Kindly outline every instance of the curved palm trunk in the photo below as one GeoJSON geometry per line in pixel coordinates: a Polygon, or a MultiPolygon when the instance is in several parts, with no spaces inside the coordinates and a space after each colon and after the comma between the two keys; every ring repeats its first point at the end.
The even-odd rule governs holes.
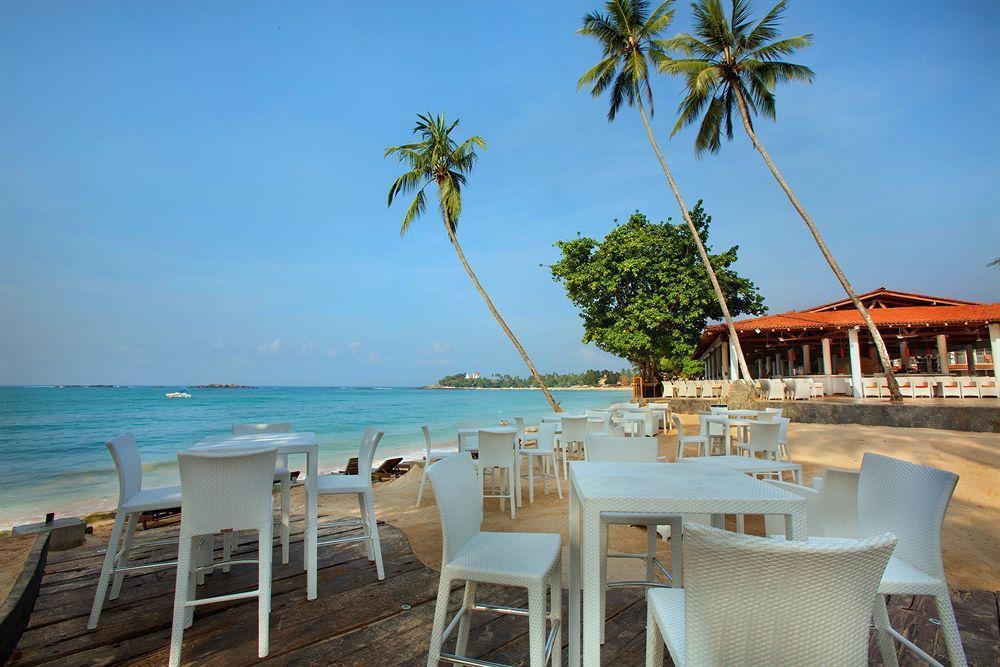
{"type": "Polygon", "coordinates": [[[728,306],[713,268],[699,234],[689,215],[688,210],[655,139],[642,103],[639,97],[638,104],[643,123],[649,140],[681,210],[683,216],[693,236],[703,263],[707,271],[717,299],[723,312],[730,338],[733,343],[741,372],[744,378],[749,381],[751,377],[728,306]]]}
{"type": "Polygon", "coordinates": [[[868,311],[859,299],[845,275],[832,255],[814,223],[799,202],[753,131],[745,101],[740,90],[734,87],[744,126],[755,148],[762,156],[766,164],[796,210],[804,221],[815,240],[822,254],[861,316],[875,344],[886,378],[892,402],[901,402],[902,398],[884,342],[868,311]]]}
{"type": "Polygon", "coordinates": [[[524,349],[496,308],[467,261],[452,227],[448,219],[444,215],[444,223],[450,239],[462,264],[476,288],[485,302],[488,308],[519,353],[554,412],[562,412],[562,409],[554,399],[545,385],[540,375],[524,349]]]}

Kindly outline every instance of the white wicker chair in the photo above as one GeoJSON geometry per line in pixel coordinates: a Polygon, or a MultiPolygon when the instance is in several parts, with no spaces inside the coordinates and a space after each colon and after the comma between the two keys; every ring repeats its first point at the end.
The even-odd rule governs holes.
{"type": "MultiPolygon", "coordinates": [[[[601,612],[602,620],[605,615],[607,589],[613,587],[625,587],[679,585],[681,573],[682,516],[674,514],[659,514],[620,512],[605,512],[601,514],[600,530],[601,578],[602,585],[601,612]],[[613,552],[608,550],[608,525],[639,525],[647,527],[647,547],[644,553],[613,552]],[[607,562],[608,558],[629,558],[645,560],[646,566],[646,579],[639,581],[607,582],[607,562]],[[672,572],[668,571],[656,557],[656,551],[658,532],[656,528],[661,525],[669,526],[672,550],[672,572]],[[664,584],[656,580],[657,570],[671,584],[664,584]]],[[[588,438],[587,461],[608,462],[655,463],[658,459],[658,440],[654,437],[642,437],[618,438],[601,435],[595,435],[588,438]]],[[[602,643],[604,627],[602,622],[602,643]]]]}
{"type": "Polygon", "coordinates": [[[674,397],[674,387],[673,382],[669,381],[662,381],[663,393],[664,398],[670,398],[674,397]]]}
{"type": "MultiPolygon", "coordinates": [[[[278,455],[273,482],[280,484],[280,523],[279,532],[281,543],[281,554],[282,564],[289,564],[290,516],[290,500],[291,478],[287,455],[278,455]]],[[[286,433],[291,432],[292,425],[289,421],[279,423],[234,423],[231,428],[232,434],[238,436],[261,434],[286,433]]],[[[236,541],[236,533],[226,533],[224,541],[224,557],[227,558],[236,541]]],[[[224,567],[224,571],[229,572],[228,567],[224,567]]]]}
{"type": "Polygon", "coordinates": [[[763,397],[766,400],[784,400],[785,396],[785,387],[783,382],[779,379],[769,379],[765,388],[765,393],[763,397]]]}
{"type": "MultiPolygon", "coordinates": [[[[468,434],[466,435],[458,434],[458,447],[459,451],[476,451],[478,447],[478,434],[468,434]]],[[[467,420],[458,422],[456,426],[459,430],[466,429],[479,429],[486,426],[485,420],[467,420]]]]}
{"type": "Polygon", "coordinates": [[[998,392],[998,386],[995,378],[985,377],[977,377],[976,380],[978,387],[980,397],[1000,397],[1000,392],[998,392]]]}
{"type": "Polygon", "coordinates": [[[181,519],[169,660],[170,667],[179,667],[184,629],[192,624],[194,607],[210,603],[252,598],[258,599],[258,657],[267,657],[269,648],[269,618],[271,602],[271,576],[273,521],[273,499],[271,490],[277,458],[276,449],[230,450],[214,452],[179,452],[178,460],[184,509],[181,519]],[[258,559],[229,561],[228,565],[257,563],[258,585],[255,590],[196,600],[196,577],[199,572],[224,565],[225,561],[200,565],[197,557],[192,560],[195,540],[214,539],[214,535],[224,531],[256,531],[258,535],[258,559]]]}
{"type": "Polygon", "coordinates": [[[677,430],[677,448],[674,460],[685,457],[685,449],[686,445],[693,444],[698,446],[698,452],[697,456],[708,456],[708,438],[707,434],[702,434],[687,436],[681,423],[677,415],[673,415],[672,418],[674,425],[677,430]]]}
{"type": "MultiPolygon", "coordinates": [[[[770,484],[796,494],[807,500],[807,527],[809,537],[858,539],[859,538],[857,512],[857,492],[859,472],[832,468],[826,470],[825,477],[813,477],[813,488],[776,480],[764,480],[770,484]]],[[[765,515],[765,532],[768,537],[779,539],[785,539],[785,517],[781,515],[765,515]]]]}
{"type": "Polygon", "coordinates": [[[486,471],[490,472],[493,482],[494,493],[488,494],[481,491],[482,498],[499,498],[502,511],[508,498],[510,502],[511,519],[516,518],[516,501],[515,484],[518,480],[516,474],[516,437],[514,433],[496,432],[481,430],[478,437],[479,443],[478,457],[476,463],[482,482],[485,483],[486,471]]]}
{"type": "Polygon", "coordinates": [[[385,579],[380,545],[372,486],[372,465],[376,449],[383,435],[382,431],[369,427],[364,430],[359,450],[357,475],[339,474],[319,475],[317,479],[317,490],[319,495],[356,495],[359,503],[360,519],[349,518],[318,525],[323,526],[347,526],[354,525],[362,528],[360,533],[340,536],[317,542],[317,546],[350,542],[364,542],[369,561],[375,561],[378,580],[385,579]]]}
{"type": "Polygon", "coordinates": [[[421,505],[427,474],[427,468],[435,462],[442,459],[460,453],[455,450],[436,450],[432,449],[432,442],[428,425],[423,425],[421,428],[425,442],[425,461],[422,472],[416,503],[418,509],[421,505]]]}
{"type": "Polygon", "coordinates": [[[790,393],[791,400],[807,400],[811,398],[813,392],[812,389],[812,380],[796,378],[797,379],[792,380],[792,389],[790,393]]]}
{"type": "Polygon", "coordinates": [[[969,376],[963,376],[958,379],[961,398],[980,398],[979,385],[976,381],[976,378],[969,376]]]}
{"type": "Polygon", "coordinates": [[[696,524],[687,524],[684,537],[684,589],[652,589],[647,592],[646,666],[662,666],[665,643],[675,665],[864,665],[867,661],[869,621],[878,584],[896,541],[890,534],[840,544],[818,545],[789,541],[785,542],[731,533],[696,524]]]}
{"type": "Polygon", "coordinates": [[[961,390],[957,378],[951,377],[939,377],[938,380],[940,383],[941,392],[941,397],[956,397],[961,398],[961,390]]]}
{"type": "Polygon", "coordinates": [[[587,419],[584,415],[583,417],[562,417],[561,421],[562,427],[562,431],[559,439],[562,452],[563,468],[563,479],[568,479],[568,462],[571,451],[578,452],[582,457],[582,452],[580,452],[585,446],[587,435],[587,419]]]}
{"type": "Polygon", "coordinates": [[[157,563],[145,561],[130,565],[129,556],[132,549],[173,542],[173,540],[148,541],[136,546],[133,542],[139,516],[147,512],[182,507],[180,486],[142,489],[142,463],[134,435],[127,433],[105,443],[115,463],[119,484],[119,498],[114,521],[87,626],[91,630],[96,629],[108,590],[109,583],[114,575],[110,599],[118,599],[124,575],[129,572],[146,571],[176,566],[176,561],[161,562],[157,563]]]}
{"type": "MultiPolygon", "coordinates": [[[[954,473],[870,453],[863,456],[858,489],[858,523],[860,535],[865,537],[889,530],[898,537],[898,545],[887,567],[879,588],[881,595],[929,595],[934,597],[951,665],[966,665],[966,660],[945,577],[941,555],[941,529],[947,508],[959,477],[954,473]]],[[[896,660],[889,633],[931,664],[939,664],[925,652],[890,626],[884,599],[880,598],[876,610],[876,626],[883,628],[878,637],[884,660],[893,664],[896,660]]]]}
{"type": "Polygon", "coordinates": [[[529,488],[529,503],[533,503],[534,495],[534,482],[536,478],[534,470],[535,461],[539,460],[542,466],[537,477],[543,481],[543,493],[548,493],[548,479],[554,479],[559,499],[562,499],[561,485],[558,473],[558,464],[555,449],[555,423],[541,423],[535,436],[536,448],[521,448],[519,452],[527,466],[527,476],[529,488]]]}
{"type": "Polygon", "coordinates": [[[764,457],[775,461],[781,461],[780,431],[782,419],[775,421],[756,421],[749,424],[749,440],[738,445],[740,451],[752,457],[760,453],[764,454],[764,457]]]}
{"type": "Polygon", "coordinates": [[[480,485],[471,456],[464,454],[442,460],[430,467],[428,473],[434,487],[442,528],[442,562],[438,593],[427,660],[428,667],[435,667],[442,660],[465,664],[493,664],[471,662],[466,657],[472,612],[483,611],[528,616],[530,666],[561,665],[561,538],[559,534],[499,532],[481,532],[483,516],[480,485]],[[525,588],[528,593],[528,609],[521,609],[475,602],[478,583],[525,588]],[[453,581],[466,581],[462,606],[449,624],[445,626],[453,581]],[[454,654],[442,653],[443,645],[457,626],[458,634],[454,654]],[[546,603],[547,591],[552,599],[548,610],[546,603]]]}

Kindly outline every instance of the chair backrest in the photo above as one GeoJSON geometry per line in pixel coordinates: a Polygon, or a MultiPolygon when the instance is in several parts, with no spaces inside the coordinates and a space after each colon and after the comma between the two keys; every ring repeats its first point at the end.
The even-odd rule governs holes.
{"type": "MultiPolygon", "coordinates": [[[[820,490],[788,482],[771,479],[763,479],[764,482],[798,495],[806,500],[808,537],[826,537],[825,522],[825,514],[823,500],[823,494],[820,490]]],[[[785,536],[785,517],[781,515],[765,515],[765,534],[770,537],[777,535],[785,536]]]]}
{"type": "Polygon", "coordinates": [[[141,457],[138,450],[135,437],[132,433],[127,433],[105,442],[115,464],[119,482],[119,504],[123,503],[142,488],[142,468],[141,457]]]}
{"type": "Polygon", "coordinates": [[[432,446],[432,442],[429,427],[426,425],[422,425],[421,428],[424,437],[426,450],[426,456],[429,458],[431,455],[432,446]]]}
{"type": "Polygon", "coordinates": [[[513,464],[513,457],[516,434],[511,432],[496,432],[480,430],[478,438],[479,442],[479,452],[478,459],[480,467],[486,468],[495,467],[505,467],[510,468],[513,464]]]}
{"type": "Polygon", "coordinates": [[[825,532],[828,537],[859,538],[858,521],[858,493],[859,471],[836,468],[826,468],[823,478],[813,477],[813,486],[821,490],[823,507],[825,532]]]}
{"type": "Polygon", "coordinates": [[[587,434],[587,417],[562,417],[562,440],[564,443],[571,442],[585,443],[587,434]]]}
{"type": "Polygon", "coordinates": [[[515,425],[521,435],[524,433],[526,426],[523,417],[514,416],[515,425]]]}
{"type": "Polygon", "coordinates": [[[482,486],[470,453],[462,453],[439,461],[428,467],[427,472],[433,487],[442,527],[442,566],[446,565],[459,550],[480,531],[483,518],[482,486]]]}
{"type": "Polygon", "coordinates": [[[585,455],[586,461],[607,462],[657,462],[658,448],[658,442],[656,437],[643,436],[637,437],[615,437],[604,434],[592,434],[588,437],[585,455]]]}
{"type": "Polygon", "coordinates": [[[557,424],[549,422],[539,424],[537,433],[535,435],[536,443],[536,451],[549,452],[554,451],[555,436],[557,424]]]}
{"type": "Polygon", "coordinates": [[[754,421],[749,424],[749,441],[746,446],[752,452],[759,452],[763,451],[778,452],[779,448],[780,423],[776,422],[768,422],[754,421]]]}
{"type": "Polygon", "coordinates": [[[678,438],[682,440],[686,437],[685,434],[684,429],[678,416],[675,414],[671,415],[673,423],[677,431],[678,438]]]}
{"type": "Polygon", "coordinates": [[[858,525],[860,536],[865,537],[881,532],[891,531],[899,539],[895,555],[927,574],[942,579],[944,574],[941,556],[941,528],[947,508],[959,477],[951,472],[865,452],[862,462],[858,485],[858,525]]]}
{"type": "Polygon", "coordinates": [[[590,419],[603,419],[608,412],[607,410],[601,410],[585,409],[585,415],[590,419]]]}
{"type": "Polygon", "coordinates": [[[685,604],[685,659],[688,665],[787,664],[866,665],[872,604],[896,538],[888,533],[863,540],[823,544],[774,540],[738,534],[693,523],[686,524],[683,543],[685,604]]]}
{"type": "Polygon", "coordinates": [[[359,449],[358,464],[358,473],[362,480],[367,480],[369,484],[371,480],[372,465],[376,449],[380,441],[385,433],[373,427],[369,427],[364,430],[359,449]]]}
{"type": "Polygon", "coordinates": [[[774,414],[780,418],[782,414],[783,408],[764,408],[763,413],[768,414],[774,414]]]}
{"type": "Polygon", "coordinates": [[[663,397],[673,397],[673,383],[669,381],[662,381],[663,393],[663,397]]]}
{"type": "Polygon", "coordinates": [[[196,452],[181,452],[177,453],[183,509],[180,529],[181,539],[195,535],[213,534],[229,529],[236,531],[260,528],[262,520],[272,522],[272,489],[277,452],[274,448],[224,449],[196,452]]]}
{"type": "Polygon", "coordinates": [[[626,402],[622,404],[623,409],[636,408],[637,408],[641,407],[639,402],[626,402]]]}
{"type": "Polygon", "coordinates": [[[808,399],[811,397],[812,389],[812,380],[796,379],[793,381],[794,391],[793,397],[796,399],[808,399]]]}
{"type": "Polygon", "coordinates": [[[486,424],[485,420],[481,419],[476,420],[466,420],[457,422],[457,429],[476,428],[483,428],[486,424]]]}
{"type": "Polygon", "coordinates": [[[271,434],[276,433],[286,433],[291,432],[292,425],[291,422],[282,422],[278,423],[233,423],[231,428],[233,436],[251,435],[265,433],[271,434]]]}

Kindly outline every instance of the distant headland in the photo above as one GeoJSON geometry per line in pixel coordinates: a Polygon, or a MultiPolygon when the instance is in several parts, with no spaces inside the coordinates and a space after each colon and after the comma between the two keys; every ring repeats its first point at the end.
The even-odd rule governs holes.
{"type": "MultiPolygon", "coordinates": [[[[632,373],[627,370],[617,371],[592,369],[579,373],[562,374],[558,373],[543,374],[542,378],[548,389],[629,389],[632,373]]],[[[421,387],[425,389],[538,389],[533,377],[526,378],[496,373],[489,377],[482,376],[477,372],[472,373],[458,373],[443,377],[437,383],[421,387]]]]}

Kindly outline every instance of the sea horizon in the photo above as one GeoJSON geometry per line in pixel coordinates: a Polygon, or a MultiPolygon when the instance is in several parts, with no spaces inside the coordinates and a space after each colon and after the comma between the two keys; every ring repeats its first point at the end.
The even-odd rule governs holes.
{"type": "MultiPolygon", "coordinates": [[[[364,428],[372,425],[386,431],[375,457],[378,462],[398,455],[405,459],[422,458],[424,445],[420,425],[428,424],[436,447],[456,442],[455,423],[477,418],[491,423],[521,415],[530,424],[552,410],[536,388],[482,390],[458,388],[436,390],[410,386],[262,385],[249,389],[192,389],[192,399],[167,399],[161,390],[193,387],[197,385],[0,385],[0,448],[6,464],[0,472],[0,529],[42,519],[48,511],[67,517],[115,509],[119,487],[114,466],[104,442],[123,433],[134,432],[143,460],[143,484],[149,487],[177,484],[176,452],[190,447],[206,436],[226,433],[234,422],[291,421],[295,431],[315,431],[320,445],[320,471],[340,470],[356,452],[364,428]]],[[[628,389],[558,388],[563,409],[576,410],[603,406],[630,397],[628,389]]],[[[292,459],[291,467],[304,473],[305,461],[292,459]]]]}

